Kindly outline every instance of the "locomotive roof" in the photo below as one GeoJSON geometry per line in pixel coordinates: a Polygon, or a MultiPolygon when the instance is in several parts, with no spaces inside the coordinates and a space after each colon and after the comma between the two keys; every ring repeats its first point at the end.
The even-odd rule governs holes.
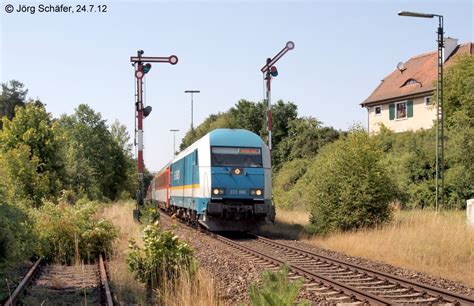
{"type": "Polygon", "coordinates": [[[231,146],[254,147],[262,147],[262,139],[256,134],[250,131],[242,129],[216,129],[210,132],[209,131],[210,146],[231,146]]]}

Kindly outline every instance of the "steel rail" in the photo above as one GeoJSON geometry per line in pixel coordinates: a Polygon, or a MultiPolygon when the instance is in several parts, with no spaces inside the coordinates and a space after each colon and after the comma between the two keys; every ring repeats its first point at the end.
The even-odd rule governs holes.
{"type": "Polygon", "coordinates": [[[303,255],[309,256],[327,261],[356,270],[363,271],[376,277],[384,279],[390,282],[394,282],[406,287],[412,288],[418,291],[424,292],[434,297],[439,297],[448,302],[459,305],[474,305],[474,298],[467,296],[447,291],[447,290],[404,278],[361,266],[315,253],[296,246],[291,246],[263,237],[251,233],[257,240],[263,241],[269,244],[273,244],[285,249],[296,251],[303,255]]]}
{"type": "MultiPolygon", "coordinates": [[[[287,263],[279,259],[242,245],[232,240],[221,235],[210,232],[208,230],[185,223],[183,220],[177,219],[181,224],[194,230],[197,230],[213,238],[242,251],[248,254],[258,257],[277,266],[281,266],[285,264],[289,267],[291,271],[306,278],[306,279],[314,281],[339,290],[343,294],[347,295],[348,297],[357,299],[362,302],[369,303],[372,305],[393,305],[393,303],[386,299],[372,294],[337,281],[314,273],[294,264],[287,263]]],[[[171,216],[165,212],[164,215],[171,220],[171,216]]]]}
{"type": "Polygon", "coordinates": [[[38,270],[38,268],[43,260],[40,257],[29,270],[20,283],[16,288],[13,293],[6,302],[4,306],[11,306],[16,305],[18,299],[29,283],[38,270]]]}
{"type": "Polygon", "coordinates": [[[99,268],[101,285],[103,286],[103,290],[105,291],[106,303],[107,306],[113,306],[113,301],[111,292],[104,263],[103,258],[101,253],[99,256],[99,268]]]}
{"type": "Polygon", "coordinates": [[[345,284],[341,282],[319,275],[292,263],[287,263],[277,258],[253,249],[242,245],[230,239],[217,234],[209,234],[213,237],[225,243],[246,253],[253,255],[278,266],[286,264],[293,272],[302,276],[310,280],[313,280],[342,291],[341,294],[345,294],[362,302],[370,303],[372,305],[392,305],[393,303],[387,299],[383,298],[345,284]]]}

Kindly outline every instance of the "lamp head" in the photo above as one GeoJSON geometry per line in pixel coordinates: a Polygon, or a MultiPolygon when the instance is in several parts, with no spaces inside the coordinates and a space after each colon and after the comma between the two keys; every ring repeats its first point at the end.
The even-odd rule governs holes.
{"type": "Polygon", "coordinates": [[[427,18],[432,18],[437,15],[434,14],[431,14],[421,13],[406,11],[401,11],[397,14],[400,16],[412,17],[427,18]]]}

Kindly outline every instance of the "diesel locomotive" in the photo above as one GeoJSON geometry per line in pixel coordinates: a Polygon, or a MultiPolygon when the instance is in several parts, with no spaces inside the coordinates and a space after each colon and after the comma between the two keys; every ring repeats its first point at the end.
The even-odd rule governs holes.
{"type": "Polygon", "coordinates": [[[215,129],[178,154],[175,158],[155,175],[149,186],[146,199],[161,208],[174,214],[180,218],[199,223],[211,231],[247,231],[255,229],[262,224],[274,221],[275,211],[272,200],[271,164],[270,155],[268,148],[259,136],[249,131],[241,129],[215,129]]]}

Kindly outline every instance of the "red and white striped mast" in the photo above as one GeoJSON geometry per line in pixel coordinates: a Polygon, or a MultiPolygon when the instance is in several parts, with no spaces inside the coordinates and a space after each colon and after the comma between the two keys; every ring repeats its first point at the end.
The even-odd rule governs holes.
{"type": "Polygon", "coordinates": [[[151,111],[151,106],[143,107],[143,77],[150,71],[152,62],[168,63],[174,65],[178,63],[178,57],[174,55],[167,57],[143,57],[144,51],[139,49],[136,57],[132,56],[130,60],[135,68],[136,88],[136,93],[135,114],[137,122],[137,127],[136,134],[137,142],[135,142],[138,154],[137,155],[138,182],[136,198],[137,196],[137,208],[144,204],[144,193],[143,174],[144,170],[143,149],[143,118],[147,117],[151,111]]]}
{"type": "Polygon", "coordinates": [[[271,99],[271,81],[272,77],[276,77],[278,74],[277,68],[274,65],[280,58],[290,50],[294,49],[295,45],[293,41],[288,41],[283,49],[276,55],[271,59],[267,58],[265,66],[261,68],[261,72],[262,72],[264,76],[264,80],[266,81],[266,88],[267,118],[268,145],[271,154],[272,146],[272,122],[271,99]]]}

